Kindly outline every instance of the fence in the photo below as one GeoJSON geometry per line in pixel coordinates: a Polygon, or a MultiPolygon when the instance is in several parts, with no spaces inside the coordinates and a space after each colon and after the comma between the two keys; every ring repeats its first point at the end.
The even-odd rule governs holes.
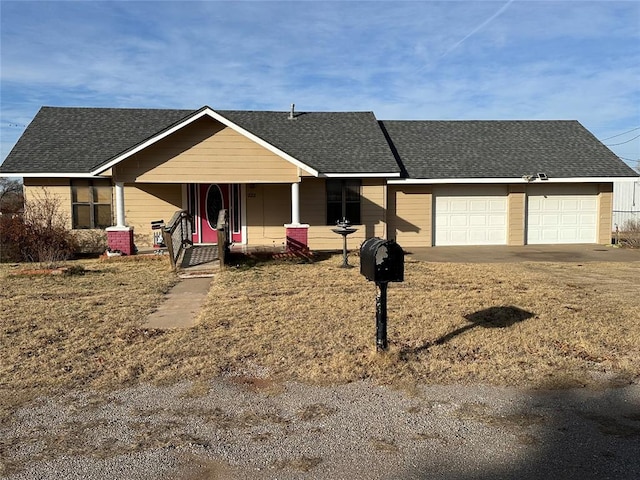
{"type": "Polygon", "coordinates": [[[620,231],[624,231],[628,226],[628,225],[633,223],[640,222],[640,211],[636,210],[635,211],[613,210],[613,231],[616,231],[616,225],[620,231]]]}

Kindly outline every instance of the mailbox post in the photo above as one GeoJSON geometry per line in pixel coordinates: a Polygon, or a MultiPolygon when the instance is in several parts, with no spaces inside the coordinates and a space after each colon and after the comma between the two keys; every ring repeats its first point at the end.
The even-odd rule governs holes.
{"type": "Polygon", "coordinates": [[[376,350],[387,350],[388,346],[387,335],[387,292],[388,282],[376,282],[377,289],[376,302],[376,350]]]}
{"type": "Polygon", "coordinates": [[[404,253],[401,247],[393,240],[385,240],[375,237],[365,241],[360,248],[361,274],[370,281],[374,281],[377,287],[376,302],[376,350],[381,351],[388,349],[387,332],[387,288],[389,282],[402,282],[404,278],[404,253]]]}

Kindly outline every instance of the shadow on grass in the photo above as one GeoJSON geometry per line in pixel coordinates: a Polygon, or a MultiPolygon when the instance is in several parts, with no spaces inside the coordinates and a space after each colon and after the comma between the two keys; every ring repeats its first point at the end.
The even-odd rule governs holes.
{"type": "Polygon", "coordinates": [[[454,338],[470,330],[478,327],[503,329],[511,327],[515,324],[526,320],[535,316],[534,313],[524,310],[514,306],[501,306],[488,308],[463,316],[470,323],[444,335],[437,339],[415,348],[405,348],[400,352],[401,358],[405,359],[410,356],[425,351],[434,346],[445,344],[454,338]]]}
{"type": "Polygon", "coordinates": [[[265,250],[257,250],[249,252],[231,252],[227,258],[227,265],[236,269],[243,270],[275,263],[292,264],[312,263],[329,259],[336,252],[314,252],[309,256],[304,256],[289,252],[265,250]]]}

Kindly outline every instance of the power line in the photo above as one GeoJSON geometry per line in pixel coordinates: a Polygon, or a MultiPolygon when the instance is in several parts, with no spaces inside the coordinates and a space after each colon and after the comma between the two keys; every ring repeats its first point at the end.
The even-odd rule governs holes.
{"type": "Polygon", "coordinates": [[[632,132],[638,130],[640,130],[640,127],[636,127],[628,131],[615,135],[608,137],[604,139],[601,139],[601,141],[604,141],[621,136],[632,132]]]}
{"type": "Polygon", "coordinates": [[[624,142],[613,144],[606,144],[605,146],[609,147],[614,146],[622,145],[630,142],[636,139],[640,138],[640,134],[624,142]]]}

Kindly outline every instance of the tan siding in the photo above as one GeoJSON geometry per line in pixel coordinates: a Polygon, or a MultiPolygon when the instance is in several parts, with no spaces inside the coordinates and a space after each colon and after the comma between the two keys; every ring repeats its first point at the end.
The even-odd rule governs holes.
{"type": "Polygon", "coordinates": [[[507,245],[524,245],[525,241],[526,189],[525,185],[509,185],[508,208],[507,233],[507,245]]]}
{"type": "Polygon", "coordinates": [[[311,225],[324,225],[326,221],[326,197],[325,180],[316,178],[306,178],[301,182],[300,189],[300,210],[301,222],[311,225]]]}
{"type": "Polygon", "coordinates": [[[365,231],[363,240],[368,238],[375,237],[386,238],[386,215],[387,202],[386,199],[386,182],[383,180],[363,180],[362,189],[361,212],[361,220],[365,231]]]}
{"type": "MultiPolygon", "coordinates": [[[[301,183],[300,192],[300,206],[301,222],[311,225],[308,232],[310,248],[318,250],[338,250],[342,248],[343,242],[342,237],[332,231],[333,226],[326,225],[326,195],[325,180],[315,178],[309,179],[305,178],[301,183]]],[[[356,226],[357,232],[348,236],[348,248],[355,251],[365,239],[375,236],[386,237],[386,188],[384,180],[367,179],[362,182],[361,215],[362,225],[356,226]]]]}
{"type": "Polygon", "coordinates": [[[178,184],[125,184],[124,192],[126,225],[134,227],[135,243],[138,248],[147,248],[152,246],[152,232],[150,222],[154,220],[163,220],[167,223],[174,213],[182,208],[182,186],[178,184]]]}
{"type": "MultiPolygon", "coordinates": [[[[282,246],[285,240],[285,225],[291,221],[291,185],[265,185],[255,184],[247,186],[247,239],[249,244],[260,245],[282,246]]],[[[326,225],[326,200],[325,179],[305,178],[300,185],[300,212],[301,222],[310,225],[308,235],[310,248],[318,250],[337,250],[342,248],[342,237],[331,231],[332,226],[326,225]]],[[[385,235],[386,225],[384,221],[386,197],[384,181],[380,180],[363,181],[361,205],[363,225],[357,226],[358,231],[348,238],[349,249],[356,249],[367,237],[385,235]]]]}
{"type": "Polygon", "coordinates": [[[325,179],[309,178],[302,181],[300,188],[300,208],[301,222],[311,225],[308,232],[309,244],[310,248],[320,250],[341,248],[342,243],[339,236],[330,230],[332,227],[326,225],[326,194],[325,179]]]}
{"type": "Polygon", "coordinates": [[[432,220],[433,198],[431,186],[415,185],[417,186],[389,186],[389,236],[397,241],[403,247],[432,246],[432,220]]]}
{"type": "Polygon", "coordinates": [[[611,239],[613,208],[613,183],[606,183],[604,184],[599,184],[598,203],[598,223],[597,242],[600,244],[611,244],[611,239]]]}
{"type": "Polygon", "coordinates": [[[268,185],[254,184],[247,187],[246,211],[247,215],[247,242],[252,245],[283,246],[285,238],[285,224],[290,222],[290,185],[268,185]]]}
{"type": "Polygon", "coordinates": [[[24,195],[26,203],[38,201],[38,199],[51,198],[58,203],[59,211],[67,220],[67,224],[68,228],[72,228],[71,208],[71,191],[69,178],[56,179],[24,178],[23,184],[24,195]]]}
{"type": "Polygon", "coordinates": [[[203,118],[125,160],[115,167],[115,176],[118,181],[134,182],[189,183],[248,183],[293,182],[299,179],[297,167],[231,129],[210,118],[203,118]]]}

